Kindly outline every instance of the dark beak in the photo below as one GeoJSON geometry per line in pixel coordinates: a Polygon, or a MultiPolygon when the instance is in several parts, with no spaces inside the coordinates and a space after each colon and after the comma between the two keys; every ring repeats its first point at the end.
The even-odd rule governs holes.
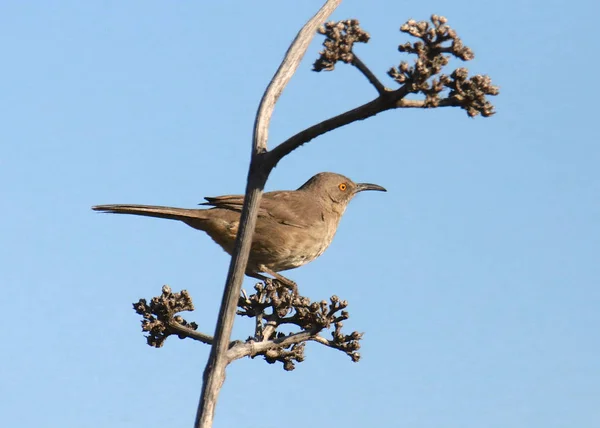
{"type": "Polygon", "coordinates": [[[367,183],[357,183],[355,193],[359,193],[358,192],[370,190],[375,191],[381,191],[386,192],[387,190],[383,187],[375,184],[367,183]]]}

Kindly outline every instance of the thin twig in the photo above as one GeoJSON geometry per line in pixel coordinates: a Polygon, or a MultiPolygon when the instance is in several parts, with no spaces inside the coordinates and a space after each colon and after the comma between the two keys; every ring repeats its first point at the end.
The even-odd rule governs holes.
{"type": "MultiPolygon", "coordinates": [[[[426,100],[415,100],[401,99],[396,103],[396,107],[401,108],[424,108],[428,107],[426,100]]],[[[458,101],[452,98],[444,98],[444,99],[439,100],[437,107],[454,107],[459,106],[458,101]]]]}
{"type": "Polygon", "coordinates": [[[263,331],[262,338],[263,341],[269,340],[271,336],[275,333],[277,326],[276,322],[269,321],[265,327],[263,331]]]}
{"type": "Polygon", "coordinates": [[[409,94],[407,86],[403,86],[393,91],[386,91],[381,95],[369,102],[331,118],[327,119],[296,134],[277,146],[272,150],[265,154],[268,158],[268,162],[276,166],[281,159],[299,147],[317,137],[333,130],[357,121],[366,119],[388,110],[401,107],[398,103],[409,94]]]}
{"type": "Polygon", "coordinates": [[[364,63],[360,59],[356,54],[353,54],[352,64],[364,75],[375,88],[380,95],[384,94],[388,91],[384,85],[381,82],[364,63]]]}
{"type": "MultiPolygon", "coordinates": [[[[247,356],[252,356],[262,354],[271,349],[285,348],[294,344],[309,340],[316,335],[308,331],[303,331],[298,333],[292,334],[282,338],[259,342],[251,342],[240,344],[238,344],[230,349],[227,355],[230,362],[247,356]]],[[[321,337],[321,340],[315,340],[321,343],[328,340],[321,337]]]]}
{"type": "MultiPolygon", "coordinates": [[[[264,155],[268,157],[268,162],[276,166],[281,159],[304,144],[319,136],[336,129],[357,121],[366,119],[385,111],[397,108],[424,108],[428,107],[427,103],[423,100],[408,100],[404,98],[409,93],[407,86],[403,86],[398,89],[393,91],[385,90],[383,94],[369,102],[346,112],[325,120],[302,131],[289,138],[269,152],[264,155]]],[[[455,107],[460,105],[457,99],[449,98],[439,100],[438,107],[455,107]]]]}
{"type": "Polygon", "coordinates": [[[269,152],[265,154],[268,158],[268,162],[276,166],[279,161],[294,150],[313,139],[330,131],[359,120],[363,120],[376,115],[384,111],[394,108],[394,104],[386,98],[380,96],[367,103],[348,111],[323,121],[304,130],[289,138],[269,152]]]}
{"type": "Polygon", "coordinates": [[[188,337],[206,344],[212,344],[215,339],[211,336],[206,334],[182,325],[172,319],[167,322],[167,326],[177,334],[180,338],[184,337],[188,337]]]}
{"type": "Polygon", "coordinates": [[[227,356],[230,362],[239,359],[249,356],[254,356],[264,354],[269,350],[286,348],[292,345],[310,340],[335,349],[339,349],[341,347],[334,341],[326,338],[314,332],[308,331],[303,331],[280,338],[258,342],[254,341],[243,343],[238,343],[229,349],[227,356]]]}

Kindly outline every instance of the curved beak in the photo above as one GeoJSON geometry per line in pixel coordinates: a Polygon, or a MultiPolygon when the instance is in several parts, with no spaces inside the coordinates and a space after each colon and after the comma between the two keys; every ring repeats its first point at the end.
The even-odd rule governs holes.
{"type": "Polygon", "coordinates": [[[381,191],[386,192],[387,190],[383,187],[375,184],[367,183],[357,183],[356,187],[355,192],[356,193],[363,191],[371,190],[372,191],[381,191]]]}

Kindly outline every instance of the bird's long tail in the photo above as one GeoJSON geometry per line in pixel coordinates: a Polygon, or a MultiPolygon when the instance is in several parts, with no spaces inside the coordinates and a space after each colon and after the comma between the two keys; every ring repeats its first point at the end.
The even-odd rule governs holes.
{"type": "Polygon", "coordinates": [[[188,224],[193,227],[197,227],[197,222],[205,219],[206,218],[205,214],[206,210],[200,209],[189,209],[159,206],[141,205],[119,204],[114,204],[110,205],[103,205],[93,206],[91,210],[108,213],[127,214],[146,216],[169,219],[178,220],[188,224]]]}

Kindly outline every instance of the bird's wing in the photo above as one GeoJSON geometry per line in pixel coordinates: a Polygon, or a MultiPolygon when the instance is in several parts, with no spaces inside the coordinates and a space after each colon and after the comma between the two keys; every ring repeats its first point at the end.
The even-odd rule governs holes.
{"type": "Polygon", "coordinates": [[[244,199],[244,195],[224,195],[226,196],[211,197],[207,197],[203,198],[208,202],[201,203],[200,205],[210,206],[218,208],[231,209],[229,210],[241,211],[243,205],[244,199]]]}
{"type": "MultiPolygon", "coordinates": [[[[259,217],[265,217],[286,225],[303,228],[307,226],[307,209],[305,201],[297,191],[276,191],[265,193],[262,198],[258,214],[259,217]]],[[[227,209],[241,212],[244,200],[244,195],[226,195],[217,197],[205,197],[206,202],[200,204],[218,208],[227,209]]]]}
{"type": "MultiPolygon", "coordinates": [[[[223,195],[225,196],[211,197],[205,197],[206,202],[199,204],[202,205],[211,206],[215,208],[225,209],[233,211],[241,212],[243,207],[244,199],[244,195],[223,195]]],[[[262,203],[258,213],[259,217],[268,217],[269,215],[262,207],[262,203]]]]}
{"type": "Polygon", "coordinates": [[[304,228],[309,225],[311,217],[308,209],[313,205],[307,205],[307,201],[302,193],[295,191],[278,191],[266,193],[261,201],[261,209],[266,211],[271,219],[281,224],[300,228],[304,228]]]}

